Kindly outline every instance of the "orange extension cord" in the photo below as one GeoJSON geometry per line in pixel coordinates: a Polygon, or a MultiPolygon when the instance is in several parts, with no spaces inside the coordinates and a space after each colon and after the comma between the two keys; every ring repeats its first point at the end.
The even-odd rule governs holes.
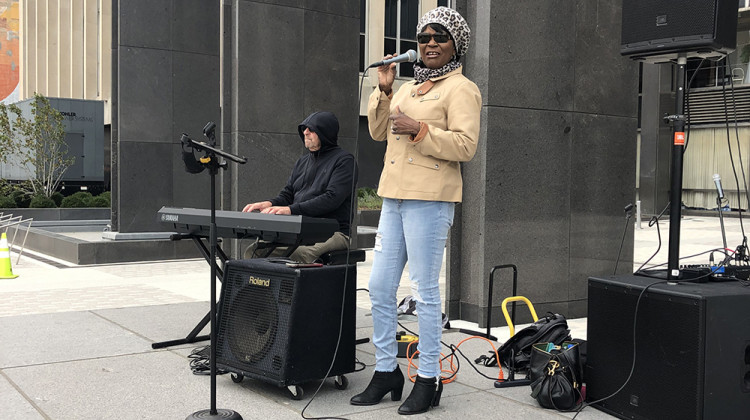
{"type": "MultiPolygon", "coordinates": [[[[443,384],[447,384],[453,382],[457,375],[458,368],[454,363],[454,359],[456,356],[454,350],[448,358],[441,352],[440,366],[441,372],[449,375],[441,380],[443,384]],[[443,369],[443,360],[448,360],[450,369],[443,369]]],[[[490,345],[495,353],[495,357],[498,362],[498,381],[503,381],[504,379],[503,371],[498,356],[497,350],[491,340],[480,336],[471,336],[460,341],[455,347],[457,349],[465,342],[472,339],[481,339],[487,341],[490,345]]],[[[412,345],[419,342],[417,341],[413,341],[408,344],[406,352],[408,362],[407,375],[411,382],[415,382],[417,374],[411,374],[411,367],[418,368],[413,362],[413,358],[420,352],[416,349],[413,354],[409,352],[412,345]]]]}

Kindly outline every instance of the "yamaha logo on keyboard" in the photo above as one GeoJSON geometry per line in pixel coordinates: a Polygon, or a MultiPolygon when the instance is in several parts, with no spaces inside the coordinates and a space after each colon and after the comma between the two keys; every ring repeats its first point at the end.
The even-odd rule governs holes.
{"type": "Polygon", "coordinates": [[[164,222],[178,222],[179,220],[179,216],[175,214],[162,214],[161,216],[161,220],[164,222]]]}
{"type": "Polygon", "coordinates": [[[250,276],[249,279],[249,284],[257,286],[269,287],[270,285],[270,279],[265,279],[252,276],[250,276]]]}

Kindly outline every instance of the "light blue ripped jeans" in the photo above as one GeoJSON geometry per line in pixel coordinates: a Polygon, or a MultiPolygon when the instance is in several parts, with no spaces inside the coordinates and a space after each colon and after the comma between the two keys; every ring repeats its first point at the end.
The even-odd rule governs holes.
{"type": "Polygon", "coordinates": [[[373,265],[369,285],[374,328],[373,341],[376,348],[376,371],[393,371],[397,366],[397,290],[407,259],[409,263],[409,276],[412,283],[412,291],[416,291],[419,343],[418,374],[429,377],[436,377],[440,375],[439,361],[441,348],[442,322],[441,299],[439,287],[439,276],[448,232],[453,222],[455,204],[451,202],[385,199],[382,206],[374,251],[373,265]]]}

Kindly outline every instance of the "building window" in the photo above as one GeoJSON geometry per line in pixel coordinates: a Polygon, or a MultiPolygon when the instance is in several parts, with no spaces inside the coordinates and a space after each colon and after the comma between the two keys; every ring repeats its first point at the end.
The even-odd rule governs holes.
{"type": "Polygon", "coordinates": [[[365,70],[367,53],[366,42],[367,4],[367,0],[360,0],[360,28],[359,43],[360,47],[359,62],[359,66],[361,72],[365,70]]]}
{"type": "MultiPolygon", "coordinates": [[[[405,52],[411,49],[417,50],[416,33],[416,28],[419,18],[419,0],[385,0],[385,9],[384,54],[392,54],[397,55],[405,52]]],[[[402,77],[413,77],[413,63],[402,63],[397,66],[397,76],[402,77]]]]}

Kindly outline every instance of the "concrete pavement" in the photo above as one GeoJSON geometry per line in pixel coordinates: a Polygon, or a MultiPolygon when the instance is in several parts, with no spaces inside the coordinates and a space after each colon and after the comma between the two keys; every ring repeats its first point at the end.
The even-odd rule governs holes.
{"type": "MultiPolygon", "coordinates": [[[[184,419],[190,414],[210,407],[209,377],[191,374],[188,355],[204,342],[153,350],[151,343],[184,337],[209,310],[209,267],[204,260],[77,266],[26,251],[16,264],[17,254],[12,255],[13,269],[18,278],[0,281],[0,392],[0,419],[184,419]]],[[[399,403],[385,399],[381,404],[369,407],[351,406],[347,400],[366,386],[372,374],[375,348],[368,342],[357,346],[356,356],[365,366],[364,371],[346,374],[350,386],[344,390],[335,389],[332,379],[325,380],[315,396],[320,381],[304,385],[305,398],[293,401],[285,389],[248,378],[238,385],[225,374],[217,377],[217,407],[235,410],[245,419],[297,419],[302,417],[336,417],[352,419],[396,418],[399,403]]],[[[462,359],[456,381],[445,386],[440,406],[417,418],[532,418],[537,419],[572,418],[574,414],[541,409],[529,395],[529,387],[494,389],[498,369],[475,365],[486,378],[472,368],[469,363],[462,359]]],[[[717,217],[684,216],[681,231],[681,255],[692,255],[723,246],[717,217]]],[[[657,227],[649,227],[644,220],[643,229],[635,229],[635,269],[658,249],[657,227]]],[[[372,330],[369,296],[361,291],[357,293],[357,338],[370,337],[372,330]]],[[[461,343],[460,348],[471,360],[491,350],[490,344],[478,338],[461,343]]],[[[738,218],[725,218],[728,244],[731,249],[742,243],[742,227],[738,218]]],[[[456,345],[469,336],[458,332],[459,326],[477,330],[477,325],[454,319],[443,340],[456,345]]],[[[367,261],[358,265],[357,287],[366,288],[373,254],[368,250],[367,261]]],[[[661,222],[662,247],[651,262],[666,263],[668,222],[661,222]]],[[[570,320],[573,337],[586,338],[586,319],[570,320]]],[[[589,406],[576,419],[606,419],[612,417],[589,406]]],[[[507,326],[491,331],[503,342],[510,336],[507,326]]],[[[403,279],[398,298],[410,294],[408,279],[403,279]]],[[[706,254],[690,258],[684,263],[707,263],[706,254]]],[[[404,319],[405,326],[416,329],[414,319],[404,319]]],[[[412,386],[406,383],[404,398],[412,386]]]]}

